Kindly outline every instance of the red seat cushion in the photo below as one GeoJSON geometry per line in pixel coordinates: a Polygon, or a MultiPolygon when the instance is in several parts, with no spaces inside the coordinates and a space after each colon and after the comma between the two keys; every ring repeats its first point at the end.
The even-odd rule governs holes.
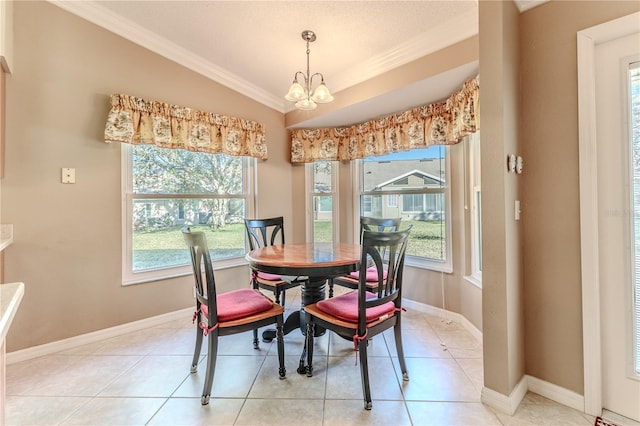
{"type": "Polygon", "coordinates": [[[269,281],[278,281],[282,280],[281,276],[279,275],[262,272],[258,272],[257,275],[260,278],[269,281]]]}
{"type": "MultiPolygon", "coordinates": [[[[218,322],[223,322],[241,318],[260,313],[270,309],[273,305],[273,302],[255,290],[249,289],[241,289],[217,295],[218,322]]],[[[202,312],[208,317],[208,306],[203,304],[201,307],[202,312]]]]}
{"type": "MultiPolygon", "coordinates": [[[[373,266],[366,269],[366,281],[369,282],[377,282],[378,280],[378,276],[377,267],[373,266]]],[[[360,271],[356,271],[349,274],[350,277],[359,280],[360,275],[360,271]]],[[[383,279],[386,279],[387,275],[387,271],[383,269],[383,279]]]]}
{"type": "MultiPolygon", "coordinates": [[[[345,321],[354,322],[358,322],[358,291],[353,291],[346,294],[317,302],[316,306],[319,310],[345,321]]],[[[377,320],[386,315],[392,315],[396,307],[392,301],[387,303],[374,307],[366,309],[366,322],[368,323],[377,320]]],[[[376,295],[367,291],[367,299],[376,298],[376,295]]]]}

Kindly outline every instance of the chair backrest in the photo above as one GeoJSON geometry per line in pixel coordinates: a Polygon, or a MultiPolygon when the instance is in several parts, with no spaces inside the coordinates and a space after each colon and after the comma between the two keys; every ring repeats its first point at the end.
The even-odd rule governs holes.
{"type": "Polygon", "coordinates": [[[365,309],[393,301],[397,308],[400,308],[402,289],[404,263],[407,244],[411,226],[401,231],[391,232],[379,232],[364,230],[362,237],[361,265],[370,264],[376,267],[378,278],[378,283],[376,291],[377,298],[367,299],[366,292],[371,290],[371,282],[367,282],[366,274],[360,274],[359,287],[359,306],[360,328],[364,331],[365,323],[365,309]]]}
{"type": "Polygon", "coordinates": [[[381,232],[394,232],[399,230],[401,222],[401,218],[376,218],[361,216],[360,219],[360,240],[362,243],[362,235],[364,230],[374,231],[381,232]]]}
{"type": "MultiPolygon", "coordinates": [[[[364,230],[379,232],[395,232],[399,230],[401,222],[401,218],[375,218],[371,217],[361,216],[360,219],[360,242],[362,245],[362,238],[364,230]]],[[[367,265],[367,268],[372,266],[371,259],[367,265]]]]}
{"type": "Polygon", "coordinates": [[[202,304],[207,305],[209,316],[209,320],[211,324],[217,323],[216,286],[209,250],[204,232],[191,232],[190,227],[183,227],[182,231],[184,239],[189,249],[191,257],[194,279],[196,298],[196,308],[198,312],[202,304]]]}
{"type": "Polygon", "coordinates": [[[249,242],[250,251],[251,250],[275,244],[284,244],[285,242],[283,224],[283,216],[264,219],[245,219],[245,226],[249,242]]]}

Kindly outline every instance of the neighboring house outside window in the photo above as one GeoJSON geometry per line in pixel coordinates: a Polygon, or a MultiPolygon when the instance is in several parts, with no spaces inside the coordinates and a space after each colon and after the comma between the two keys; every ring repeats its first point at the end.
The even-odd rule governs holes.
{"type": "Polygon", "coordinates": [[[243,219],[253,211],[253,181],[249,170],[256,160],[222,154],[197,153],[179,149],[166,149],[151,145],[136,145],[122,144],[123,172],[123,284],[149,281],[192,273],[190,257],[181,232],[182,226],[189,226],[194,230],[205,231],[212,259],[217,266],[240,264],[246,252],[243,219]]]}
{"type": "Polygon", "coordinates": [[[402,218],[402,228],[413,225],[407,249],[407,265],[423,267],[450,272],[452,268],[451,258],[450,203],[448,148],[444,146],[433,146],[429,148],[395,153],[378,157],[372,157],[356,162],[359,168],[360,204],[360,215],[369,217],[402,218]]]}
{"type": "Polygon", "coordinates": [[[338,162],[324,161],[320,162],[309,163],[306,165],[307,199],[307,211],[311,216],[307,222],[307,241],[320,242],[328,242],[339,241],[338,208],[338,186],[337,182],[338,162]]]}

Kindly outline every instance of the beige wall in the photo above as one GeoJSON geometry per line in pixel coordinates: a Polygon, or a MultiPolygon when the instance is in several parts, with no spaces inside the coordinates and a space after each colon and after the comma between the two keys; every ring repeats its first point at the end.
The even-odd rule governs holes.
{"type": "MultiPolygon", "coordinates": [[[[13,73],[7,76],[6,174],[2,184],[2,220],[14,224],[14,243],[6,252],[6,280],[25,282],[25,295],[7,340],[9,352],[193,306],[190,277],[121,287],[121,209],[120,145],[102,143],[110,93],[124,93],[258,121],[266,125],[269,160],[258,163],[258,213],[264,215],[284,214],[286,222],[292,218],[291,171],[283,114],[268,108],[46,2],[16,2],[15,7],[15,52],[13,73]],[[60,183],[61,167],[76,167],[77,184],[67,186],[60,183]]],[[[249,276],[246,268],[221,271],[216,275],[223,289],[247,285],[249,276]]]]}
{"type": "Polygon", "coordinates": [[[521,198],[519,185],[521,177],[506,171],[506,154],[518,154],[520,145],[517,127],[519,118],[518,107],[518,31],[517,27],[518,11],[513,2],[480,1],[479,8],[481,101],[482,115],[481,133],[483,260],[483,325],[485,386],[507,396],[524,375],[524,328],[522,293],[523,282],[522,267],[521,222],[514,219],[514,200],[521,198]]]}
{"type": "Polygon", "coordinates": [[[526,370],[528,374],[583,395],[582,318],[581,299],[578,144],[577,71],[576,33],[581,30],[640,10],[640,3],[636,1],[591,1],[571,2],[553,1],[521,14],[520,21],[521,93],[522,99],[521,142],[525,171],[522,176],[524,265],[525,281],[525,320],[526,370]]]}

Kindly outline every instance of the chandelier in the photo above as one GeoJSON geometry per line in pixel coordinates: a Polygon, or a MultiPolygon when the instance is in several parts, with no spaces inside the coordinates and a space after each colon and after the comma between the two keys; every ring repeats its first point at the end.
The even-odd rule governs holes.
{"type": "Polygon", "coordinates": [[[310,55],[309,43],[317,40],[314,31],[306,30],[301,33],[302,39],[306,41],[306,45],[307,65],[306,74],[301,71],[296,72],[292,83],[287,94],[285,95],[285,99],[295,103],[295,107],[302,110],[312,110],[316,109],[318,103],[329,103],[334,99],[329,90],[325,84],[323,75],[319,73],[310,74],[309,65],[309,53],[310,55]],[[312,83],[315,76],[319,76],[321,80],[319,86],[312,91],[312,83]],[[298,78],[299,74],[303,77],[304,85],[300,84],[298,78]]]}

